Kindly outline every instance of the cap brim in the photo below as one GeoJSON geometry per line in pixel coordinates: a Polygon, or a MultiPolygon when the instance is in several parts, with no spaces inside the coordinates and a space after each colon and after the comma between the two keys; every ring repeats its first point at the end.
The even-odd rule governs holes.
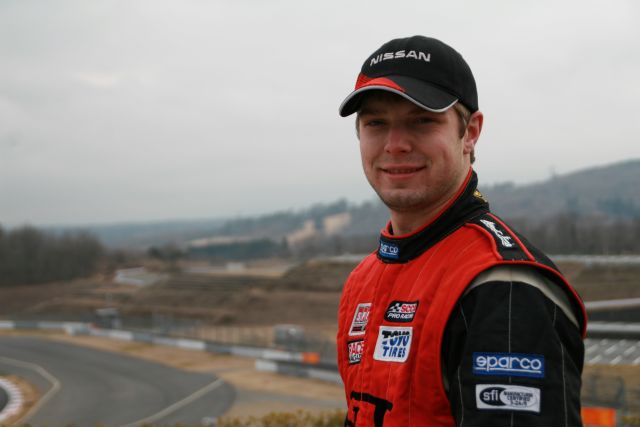
{"type": "Polygon", "coordinates": [[[368,91],[379,90],[390,92],[398,95],[429,111],[440,113],[445,111],[452,107],[459,99],[455,96],[450,94],[435,86],[433,86],[423,81],[404,76],[386,76],[372,79],[349,94],[339,107],[339,113],[341,117],[346,117],[356,112],[360,109],[363,95],[368,91]]]}

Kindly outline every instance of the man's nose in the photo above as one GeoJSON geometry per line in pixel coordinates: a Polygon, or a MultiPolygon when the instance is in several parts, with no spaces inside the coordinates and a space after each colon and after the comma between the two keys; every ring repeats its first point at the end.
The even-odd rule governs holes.
{"type": "Polygon", "coordinates": [[[389,129],[385,146],[385,151],[386,151],[392,154],[395,153],[400,153],[407,152],[411,151],[412,147],[409,133],[404,125],[391,125],[389,129]]]}

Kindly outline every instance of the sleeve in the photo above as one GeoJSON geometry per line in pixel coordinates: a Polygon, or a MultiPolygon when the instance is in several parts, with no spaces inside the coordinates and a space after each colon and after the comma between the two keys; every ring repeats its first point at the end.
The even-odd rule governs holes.
{"type": "Polygon", "coordinates": [[[580,393],[584,348],[580,332],[575,322],[575,313],[567,312],[564,305],[537,286],[518,280],[501,280],[487,281],[467,291],[452,312],[444,334],[442,349],[443,376],[456,425],[465,427],[488,426],[494,427],[509,426],[529,427],[538,426],[582,426],[580,411],[580,393]]]}

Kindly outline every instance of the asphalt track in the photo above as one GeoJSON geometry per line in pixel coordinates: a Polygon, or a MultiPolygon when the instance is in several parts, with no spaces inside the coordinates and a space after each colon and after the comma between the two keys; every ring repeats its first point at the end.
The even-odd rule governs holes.
{"type": "Polygon", "coordinates": [[[0,387],[0,412],[4,409],[8,401],[8,397],[5,390],[4,389],[0,387]]]}
{"type": "Polygon", "coordinates": [[[235,398],[235,389],[212,375],[191,373],[155,363],[127,356],[39,338],[0,336],[0,373],[16,374],[26,379],[41,391],[41,405],[23,421],[35,426],[60,426],[73,424],[77,427],[92,427],[99,423],[109,426],[136,426],[145,422],[164,424],[196,424],[207,418],[220,416],[230,408],[235,398]]]}

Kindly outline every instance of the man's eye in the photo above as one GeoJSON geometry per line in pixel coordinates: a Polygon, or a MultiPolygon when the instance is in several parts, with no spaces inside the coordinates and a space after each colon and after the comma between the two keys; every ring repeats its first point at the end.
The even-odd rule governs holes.
{"type": "Polygon", "coordinates": [[[416,122],[420,124],[429,124],[434,122],[434,120],[432,118],[428,117],[420,117],[416,119],[416,122]]]}
{"type": "Polygon", "coordinates": [[[382,120],[373,119],[365,121],[365,126],[370,127],[375,127],[383,125],[384,123],[382,120]]]}

